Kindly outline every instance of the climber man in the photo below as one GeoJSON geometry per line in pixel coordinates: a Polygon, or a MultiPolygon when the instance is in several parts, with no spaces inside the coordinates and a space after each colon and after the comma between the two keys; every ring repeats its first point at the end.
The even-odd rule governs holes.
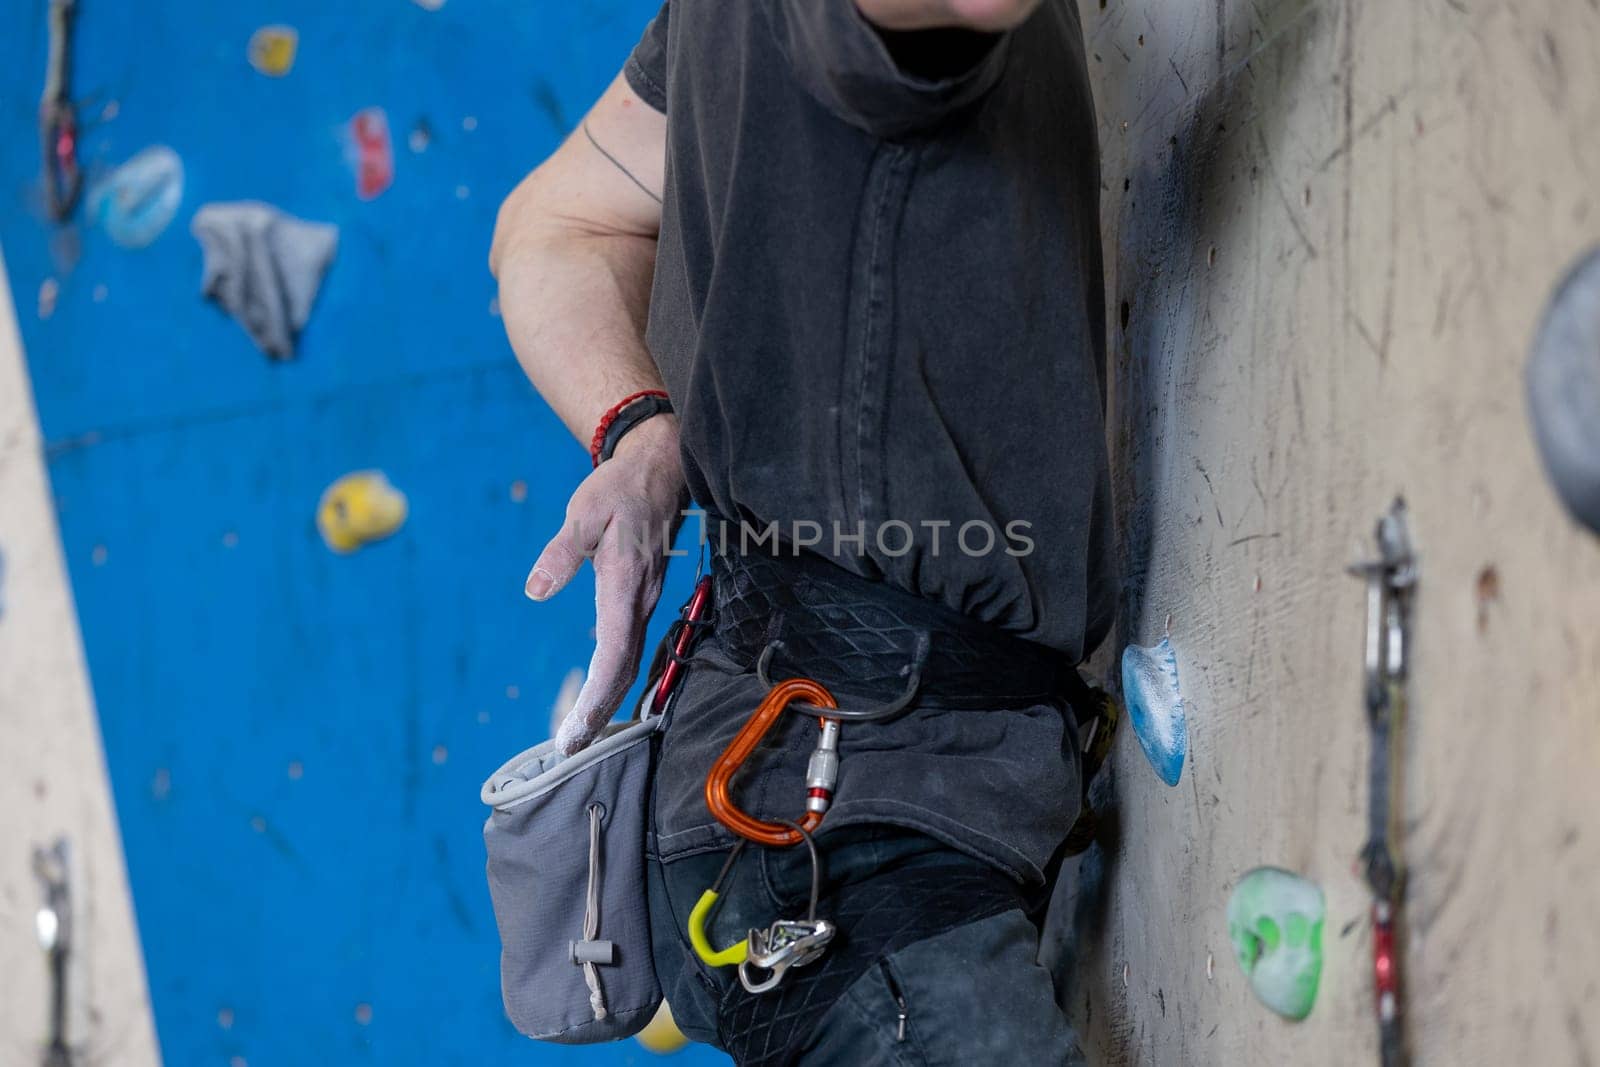
{"type": "MultiPolygon", "coordinates": [[[[509,339],[532,382],[596,460],[570,500],[567,523],[533,564],[526,595],[546,600],[593,559],[598,639],[585,686],[557,736],[569,754],[596,738],[633,683],[667,561],[662,542],[641,553],[639,531],[674,527],[692,498],[715,580],[715,617],[679,689],[657,759],[648,874],[656,969],[681,1029],[747,1063],[1083,1062],[1039,953],[1035,917],[1081,797],[1078,731],[1069,704],[1076,666],[1110,629],[1116,594],[1104,414],[1104,329],[1096,128],[1079,17],[1073,0],[668,0],[582,124],[503,203],[490,253],[509,339]],[[693,954],[683,922],[736,840],[707,807],[707,771],[777,680],[815,678],[848,707],[904,712],[841,726],[836,800],[816,836],[827,868],[820,909],[844,935],[818,959],[760,995],[693,954]]],[[[720,944],[804,909],[811,871],[806,848],[746,848],[728,878],[709,936],[720,944]]],[[[815,717],[785,713],[734,781],[735,796],[760,819],[797,819],[807,802],[806,762],[819,737],[815,717]]]]}

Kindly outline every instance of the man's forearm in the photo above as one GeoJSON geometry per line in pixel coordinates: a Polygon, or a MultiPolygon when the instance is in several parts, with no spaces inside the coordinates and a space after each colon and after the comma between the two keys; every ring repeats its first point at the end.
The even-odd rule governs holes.
{"type": "Polygon", "coordinates": [[[665,146],[665,116],[649,108],[619,75],[562,145],[518,185],[499,210],[489,262],[500,283],[499,302],[509,341],[533,384],[579,440],[586,444],[602,414],[624,396],[662,385],[643,340],[660,223],[665,146]]]}
{"type": "MultiPolygon", "coordinates": [[[[507,334],[518,359],[534,386],[578,439],[586,444],[603,412],[622,397],[642,389],[661,388],[661,379],[642,341],[657,242],[652,237],[592,234],[554,220],[524,218],[513,235],[497,240],[494,266],[499,280],[499,302],[507,334]]],[[[537,205],[508,206],[508,210],[539,211],[537,205]]]]}

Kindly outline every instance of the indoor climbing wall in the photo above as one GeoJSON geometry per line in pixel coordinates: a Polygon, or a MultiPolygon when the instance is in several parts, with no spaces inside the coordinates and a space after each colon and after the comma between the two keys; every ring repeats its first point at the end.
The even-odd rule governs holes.
{"type": "MultiPolygon", "coordinates": [[[[1593,915],[1600,852],[1600,540],[1565,513],[1543,472],[1528,420],[1522,376],[1544,307],[1567,268],[1600,238],[1600,10],[1567,0],[1267,0],[1180,4],[1149,0],[1083,0],[1103,145],[1115,456],[1128,582],[1119,637],[1174,659],[1188,747],[1176,786],[1165,785],[1128,728],[1118,739],[1103,845],[1080,863],[1058,940],[1073,1015],[1103,1062],[1151,1064],[1375,1063],[1369,894],[1357,861],[1366,832],[1368,735],[1362,703],[1364,588],[1344,567],[1374,555],[1373,525],[1398,493],[1406,498],[1421,573],[1415,596],[1410,718],[1402,734],[1402,848],[1409,870],[1405,996],[1416,1063],[1590,1063],[1599,1058],[1600,928],[1593,915]],[[1282,867],[1322,890],[1321,983],[1308,1018],[1290,1023],[1257,1000],[1229,941],[1229,897],[1255,867],[1282,867]]],[[[1242,900],[1274,886],[1250,879],[1242,900]]]]}
{"type": "MultiPolygon", "coordinates": [[[[70,76],[85,194],[67,224],[50,222],[39,190],[39,100],[46,74],[47,3],[28,0],[0,44],[0,235],[39,423],[15,435],[9,416],[29,405],[19,388],[0,398],[6,416],[0,533],[10,610],[0,617],[5,727],[0,776],[34,814],[3,818],[5,915],[29,925],[0,939],[8,991],[3,1062],[27,1062],[47,1035],[45,965],[30,925],[40,898],[26,867],[34,836],[66,829],[83,858],[77,969],[94,974],[75,1006],[74,1046],[97,1063],[148,1063],[151,1049],[125,899],[89,708],[96,708],[161,1057],[169,1064],[628,1063],[651,1055],[632,1042],[594,1051],[534,1045],[515,1033],[500,1008],[497,936],[484,881],[479,784],[507,756],[548,736],[553,704],[592,652],[592,590],[580,585],[546,606],[522,597],[523,577],[589,462],[524,381],[505,342],[485,261],[498,201],[554,146],[619,67],[656,4],[643,0],[574,5],[388,0],[333,14],[313,1],[78,5],[70,76]],[[42,664],[80,671],[70,609],[58,586],[42,615],[31,597],[43,568],[65,559],[94,703],[75,672],[45,686],[42,664]],[[10,472],[35,463],[35,532],[58,520],[60,539],[22,548],[10,472]],[[250,332],[223,308],[244,299],[250,332]],[[72,738],[43,731],[72,721],[72,738]]],[[[681,600],[693,575],[678,571],[665,596],[681,600]]]]}

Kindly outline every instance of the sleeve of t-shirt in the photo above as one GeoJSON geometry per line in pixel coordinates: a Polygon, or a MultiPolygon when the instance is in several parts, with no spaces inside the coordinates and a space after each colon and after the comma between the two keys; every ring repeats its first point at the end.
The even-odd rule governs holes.
{"type": "Polygon", "coordinates": [[[648,25],[624,67],[624,75],[631,88],[651,107],[665,115],[667,108],[667,37],[670,0],[666,1],[648,25]]]}
{"type": "Polygon", "coordinates": [[[1008,35],[954,29],[895,32],[880,31],[861,14],[854,0],[779,0],[773,13],[773,30],[797,78],[818,101],[839,117],[878,136],[891,137],[931,126],[950,112],[976,100],[991,89],[1003,71],[1008,35]]]}

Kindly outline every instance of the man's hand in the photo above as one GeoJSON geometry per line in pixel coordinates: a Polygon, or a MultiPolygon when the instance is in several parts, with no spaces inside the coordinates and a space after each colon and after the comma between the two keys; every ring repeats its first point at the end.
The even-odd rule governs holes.
{"type": "Polygon", "coordinates": [[[658,414],[624,435],[614,454],[583,481],[569,501],[563,530],[544,548],[527,579],[526,594],[539,602],[557,593],[576,574],[586,556],[592,556],[596,575],[596,646],[584,686],[558,730],[555,741],[562,754],[570,755],[589,745],[612,718],[638,672],[646,624],[660,594],[671,539],[688,500],[678,452],[676,417],[658,414]]]}
{"type": "MultiPolygon", "coordinates": [[[[627,394],[663,386],[643,339],[660,222],[666,122],[618,76],[563,145],[521,183],[502,205],[489,260],[500,283],[500,307],[511,344],[532,382],[580,441],[586,443],[605,410],[627,394]]],[[[560,750],[570,755],[592,741],[617,709],[637,670],[646,621],[658,597],[666,561],[663,528],[674,529],[686,497],[673,415],[656,415],[624,435],[614,455],[583,481],[570,500],[565,527],[544,550],[527,581],[526,592],[534,600],[548,599],[571,579],[586,556],[594,558],[597,590],[596,650],[577,702],[557,731],[560,750]]]]}

